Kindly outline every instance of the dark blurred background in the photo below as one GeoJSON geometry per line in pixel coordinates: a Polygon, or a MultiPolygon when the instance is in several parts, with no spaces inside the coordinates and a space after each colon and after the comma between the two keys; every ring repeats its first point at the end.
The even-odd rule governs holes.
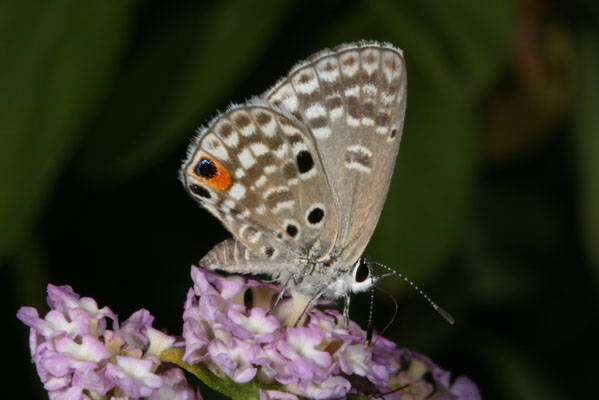
{"type": "MultiPolygon", "coordinates": [[[[0,3],[0,254],[6,364],[12,371],[11,385],[21,391],[21,398],[45,398],[27,349],[28,329],[14,317],[19,305],[37,306],[45,315],[45,287],[48,282],[72,285],[75,291],[113,309],[123,320],[142,306],[156,315],[155,326],[177,335],[181,330],[181,311],[190,280],[188,267],[228,234],[216,219],[195,205],[177,180],[177,171],[194,130],[232,102],[240,102],[269,88],[297,62],[325,47],[363,39],[388,41],[404,50],[408,70],[409,94],[403,141],[385,210],[368,250],[371,257],[406,274],[457,319],[454,327],[446,323],[405,282],[391,278],[383,285],[399,302],[399,314],[385,336],[429,356],[443,367],[476,380],[485,399],[563,399],[592,397],[599,377],[597,342],[599,262],[599,71],[598,4],[592,1],[422,1],[224,1],[211,3],[144,1],[76,1],[29,2],[6,0],[0,3]]],[[[388,296],[377,294],[374,322],[379,330],[388,323],[393,305],[388,296]]],[[[365,326],[368,296],[353,300],[353,316],[365,326]]]]}

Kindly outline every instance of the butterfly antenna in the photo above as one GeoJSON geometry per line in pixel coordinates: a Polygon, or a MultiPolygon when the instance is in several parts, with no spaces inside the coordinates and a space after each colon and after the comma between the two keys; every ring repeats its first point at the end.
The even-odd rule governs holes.
{"type": "Polygon", "coordinates": [[[373,324],[373,315],[374,293],[374,287],[376,286],[372,285],[370,291],[370,305],[368,322],[367,329],[366,340],[364,346],[367,347],[369,346],[372,339],[374,329],[373,324]]]}
{"type": "MultiPolygon", "coordinates": [[[[379,287],[375,288],[379,290],[390,297],[392,300],[394,305],[394,309],[393,314],[390,320],[377,337],[383,335],[390,327],[394,321],[397,315],[398,311],[398,304],[396,300],[392,294],[385,290],[379,287]]],[[[373,335],[373,327],[369,320],[367,332],[367,339],[365,345],[365,347],[369,346],[373,335]]],[[[373,301],[374,291],[375,286],[372,286],[371,291],[371,301],[373,301]]],[[[375,340],[370,348],[372,349],[376,342],[376,338],[375,340]]]]}
{"type": "Polygon", "coordinates": [[[387,276],[396,275],[403,279],[405,281],[425,298],[433,308],[436,311],[448,322],[453,325],[455,321],[452,315],[439,306],[416,285],[410,280],[402,274],[381,263],[371,261],[371,263],[386,269],[389,273],[380,276],[379,279],[387,277],[387,276]]]}

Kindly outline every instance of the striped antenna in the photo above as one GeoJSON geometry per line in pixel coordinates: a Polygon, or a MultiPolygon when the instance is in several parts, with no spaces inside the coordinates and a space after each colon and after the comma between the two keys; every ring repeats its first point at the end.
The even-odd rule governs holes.
{"type": "Polygon", "coordinates": [[[372,264],[379,266],[390,272],[382,275],[378,278],[381,279],[393,275],[397,275],[405,281],[425,298],[433,308],[436,311],[448,322],[453,325],[455,321],[452,315],[439,306],[416,285],[410,280],[402,274],[381,263],[371,261],[372,264]]]}
{"type": "Polygon", "coordinates": [[[372,285],[370,291],[370,305],[368,322],[367,329],[366,340],[364,346],[367,347],[370,345],[372,339],[374,328],[373,322],[374,294],[374,287],[376,286],[372,285]]]}

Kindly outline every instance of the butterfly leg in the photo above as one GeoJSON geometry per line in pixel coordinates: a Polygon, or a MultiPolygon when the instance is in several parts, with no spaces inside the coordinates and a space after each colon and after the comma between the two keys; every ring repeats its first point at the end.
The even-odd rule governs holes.
{"type": "Polygon", "coordinates": [[[294,326],[298,326],[308,312],[328,288],[329,287],[325,286],[320,289],[317,293],[312,296],[297,319],[294,325],[294,326]]]}
{"type": "Polygon", "coordinates": [[[276,298],[274,304],[273,304],[268,312],[268,314],[272,314],[272,312],[276,307],[284,295],[287,290],[288,290],[292,283],[293,277],[293,275],[290,275],[288,279],[285,282],[279,293],[276,298]]]}

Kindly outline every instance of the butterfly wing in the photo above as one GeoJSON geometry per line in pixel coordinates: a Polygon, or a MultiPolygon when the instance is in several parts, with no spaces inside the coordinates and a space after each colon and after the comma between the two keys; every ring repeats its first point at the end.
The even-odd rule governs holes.
{"type": "Polygon", "coordinates": [[[338,254],[338,261],[343,265],[352,265],[363,252],[377,224],[388,190],[402,134],[406,102],[406,71],[402,51],[386,44],[361,42],[342,46],[315,54],[306,61],[299,64],[284,78],[262,96],[264,100],[286,109],[309,128],[329,180],[338,211],[342,219],[333,252],[338,254]]]}
{"type": "Polygon", "coordinates": [[[333,195],[312,138],[304,125],[288,113],[268,104],[257,100],[246,105],[232,108],[212,121],[207,128],[203,129],[190,145],[188,157],[181,170],[181,179],[191,196],[223,222],[239,242],[215,248],[204,259],[209,267],[236,272],[273,273],[273,263],[299,267],[299,260],[311,258],[330,251],[338,231],[337,209],[328,204],[333,195]],[[231,257],[216,253],[228,250],[231,257]]]}

